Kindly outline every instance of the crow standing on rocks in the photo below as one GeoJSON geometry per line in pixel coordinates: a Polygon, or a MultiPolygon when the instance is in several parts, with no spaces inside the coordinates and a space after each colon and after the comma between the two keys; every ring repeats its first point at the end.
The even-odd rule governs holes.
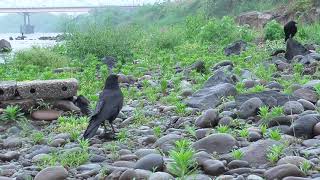
{"type": "Polygon", "coordinates": [[[123,95],[119,86],[118,80],[118,76],[113,74],[112,74],[107,78],[103,92],[100,95],[95,111],[90,118],[89,124],[83,136],[85,138],[83,139],[88,139],[94,136],[100,125],[103,124],[106,133],[105,119],[106,120],[108,120],[112,128],[113,133],[116,133],[112,124],[113,120],[115,120],[123,106],[123,95]]]}
{"type": "Polygon", "coordinates": [[[297,28],[296,24],[298,24],[294,21],[292,21],[288,22],[284,27],[285,37],[285,43],[289,38],[293,38],[294,36],[297,32],[297,28]]]}

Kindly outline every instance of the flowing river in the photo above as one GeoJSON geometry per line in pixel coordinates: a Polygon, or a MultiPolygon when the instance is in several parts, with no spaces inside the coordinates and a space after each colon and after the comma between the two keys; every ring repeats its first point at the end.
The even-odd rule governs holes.
{"type": "Polygon", "coordinates": [[[39,40],[40,37],[53,37],[58,35],[60,33],[43,33],[27,34],[24,36],[28,37],[23,40],[15,40],[16,37],[21,36],[21,34],[19,33],[0,33],[0,39],[4,39],[10,42],[11,45],[13,50],[12,53],[8,54],[1,54],[0,52],[0,63],[4,63],[5,62],[5,58],[9,56],[14,54],[15,52],[30,48],[33,46],[44,47],[48,47],[53,46],[58,43],[54,40],[39,40]],[[10,38],[11,36],[14,40],[9,40],[10,38]]]}

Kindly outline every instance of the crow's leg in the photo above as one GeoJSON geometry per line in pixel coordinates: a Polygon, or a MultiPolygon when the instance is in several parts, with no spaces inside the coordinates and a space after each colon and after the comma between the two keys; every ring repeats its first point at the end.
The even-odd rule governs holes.
{"type": "Polygon", "coordinates": [[[107,128],[105,122],[106,121],[103,121],[104,133],[105,134],[106,134],[107,128]]]}
{"type": "Polygon", "coordinates": [[[115,130],[113,124],[111,122],[110,124],[112,128],[113,134],[115,134],[115,130]]]}

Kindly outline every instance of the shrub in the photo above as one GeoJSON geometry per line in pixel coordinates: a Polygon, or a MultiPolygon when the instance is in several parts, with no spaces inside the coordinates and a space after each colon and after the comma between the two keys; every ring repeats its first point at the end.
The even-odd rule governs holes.
{"type": "Polygon", "coordinates": [[[45,48],[33,47],[33,48],[26,50],[18,52],[16,54],[13,60],[14,64],[21,69],[25,68],[29,65],[38,67],[38,70],[42,71],[40,70],[47,68],[54,68],[65,67],[69,65],[71,61],[70,59],[66,57],[54,52],[50,49],[49,48],[45,48]]]}
{"type": "Polygon", "coordinates": [[[77,31],[71,32],[67,39],[66,48],[67,54],[77,57],[82,58],[86,57],[87,54],[91,54],[99,58],[106,56],[111,56],[115,57],[123,63],[127,61],[132,59],[133,55],[132,54],[133,43],[135,42],[135,38],[140,37],[136,33],[135,28],[120,27],[116,28],[107,27],[101,28],[90,26],[89,30],[84,32],[77,31]]]}
{"type": "Polygon", "coordinates": [[[284,36],[284,31],[282,26],[277,21],[273,20],[266,24],[266,25],[264,29],[265,36],[265,40],[275,40],[282,39],[284,36]]]}
{"type": "Polygon", "coordinates": [[[318,22],[310,25],[306,25],[299,27],[298,26],[299,30],[297,34],[297,35],[301,41],[309,43],[315,43],[319,44],[320,42],[320,23],[318,22]]]}
{"type": "Polygon", "coordinates": [[[186,22],[186,37],[189,39],[193,39],[197,37],[201,30],[201,27],[205,25],[206,23],[205,17],[202,15],[199,15],[195,16],[191,16],[187,17],[186,22]]]}
{"type": "Polygon", "coordinates": [[[182,42],[184,35],[183,31],[181,31],[181,29],[177,27],[173,28],[169,27],[170,28],[162,28],[158,30],[153,30],[153,32],[149,38],[148,42],[147,43],[149,47],[152,47],[156,49],[174,49],[174,47],[178,46],[182,42]]]}
{"type": "Polygon", "coordinates": [[[204,26],[202,28],[199,34],[200,38],[203,42],[209,42],[223,44],[228,44],[236,40],[241,39],[245,41],[252,41],[254,37],[253,32],[246,27],[242,26],[237,26],[233,19],[230,17],[224,17],[220,20],[221,19],[212,19],[204,26]]]}

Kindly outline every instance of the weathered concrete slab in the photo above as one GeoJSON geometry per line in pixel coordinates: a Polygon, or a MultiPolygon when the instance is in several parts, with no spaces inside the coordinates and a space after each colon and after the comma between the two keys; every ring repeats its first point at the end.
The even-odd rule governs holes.
{"type": "Polygon", "coordinates": [[[40,80],[25,82],[18,82],[17,87],[17,91],[19,95],[22,99],[60,99],[69,98],[75,96],[77,93],[78,85],[78,81],[75,79],[65,79],[63,80],[40,80]]]}
{"type": "Polygon", "coordinates": [[[0,101],[4,101],[6,100],[13,99],[15,96],[15,91],[17,87],[17,82],[15,81],[0,81],[0,101]]]}

